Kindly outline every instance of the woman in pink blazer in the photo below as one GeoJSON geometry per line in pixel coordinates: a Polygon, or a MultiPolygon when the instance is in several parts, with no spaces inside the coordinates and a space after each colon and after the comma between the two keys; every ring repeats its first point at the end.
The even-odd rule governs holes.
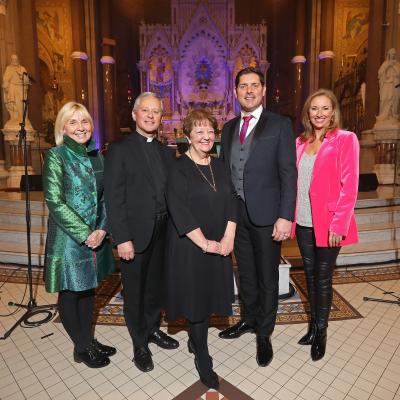
{"type": "Polygon", "coordinates": [[[308,97],[303,108],[302,119],[305,130],[296,140],[298,177],[298,190],[295,223],[292,228],[292,236],[296,235],[303,261],[310,307],[310,323],[307,333],[299,340],[299,344],[311,345],[311,357],[315,362],[325,355],[328,322],[332,299],[332,284],[333,268],[341,246],[358,242],[357,229],[354,214],[354,207],[357,199],[359,170],[359,144],[355,133],[339,130],[340,116],[339,104],[333,92],[325,89],[319,89],[308,97]]]}

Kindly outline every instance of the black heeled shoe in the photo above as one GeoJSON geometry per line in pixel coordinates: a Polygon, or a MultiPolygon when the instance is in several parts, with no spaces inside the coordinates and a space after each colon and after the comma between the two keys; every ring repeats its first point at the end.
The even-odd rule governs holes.
{"type": "Polygon", "coordinates": [[[323,328],[321,329],[317,328],[314,340],[313,341],[311,348],[311,357],[313,361],[317,361],[323,358],[325,354],[326,349],[327,335],[327,328],[323,328]]]}
{"type": "Polygon", "coordinates": [[[79,352],[74,349],[73,357],[75,362],[79,363],[83,362],[87,366],[90,368],[101,368],[106,366],[110,364],[109,358],[100,353],[95,346],[91,343],[83,352],[79,352]]]}
{"type": "Polygon", "coordinates": [[[316,324],[311,322],[308,326],[308,330],[306,334],[298,341],[298,344],[303,345],[311,345],[313,342],[316,332],[317,329],[316,324]]]}
{"type": "Polygon", "coordinates": [[[213,368],[212,357],[208,355],[208,360],[207,364],[210,364],[206,367],[207,371],[200,369],[197,356],[196,355],[195,348],[190,338],[189,337],[188,344],[188,349],[189,353],[195,354],[195,361],[194,359],[195,366],[201,381],[205,386],[212,389],[217,390],[219,389],[219,382],[218,375],[214,372],[212,368],[213,368]]]}

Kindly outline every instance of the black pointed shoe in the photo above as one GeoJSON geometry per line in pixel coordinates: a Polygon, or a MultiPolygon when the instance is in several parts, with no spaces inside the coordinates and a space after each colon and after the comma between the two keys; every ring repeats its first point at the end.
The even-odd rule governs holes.
{"type": "Polygon", "coordinates": [[[179,347],[179,342],[171,337],[169,336],[161,330],[157,330],[150,334],[148,338],[148,343],[153,343],[164,349],[175,349],[179,347]]]}
{"type": "Polygon", "coordinates": [[[317,328],[316,334],[313,342],[311,348],[311,357],[313,361],[317,361],[323,358],[325,354],[326,349],[327,335],[327,328],[323,328],[321,329],[317,328]]]}
{"type": "Polygon", "coordinates": [[[112,356],[116,354],[116,348],[109,346],[103,344],[99,342],[94,338],[92,341],[92,343],[102,355],[108,357],[112,356]]]}
{"type": "Polygon", "coordinates": [[[106,366],[110,364],[109,358],[100,353],[95,346],[91,343],[83,352],[79,352],[74,349],[73,357],[75,362],[79,363],[83,363],[90,368],[101,368],[106,366]]]}
{"type": "Polygon", "coordinates": [[[133,361],[136,367],[143,372],[148,372],[154,369],[154,366],[151,355],[151,352],[146,345],[141,347],[135,348],[133,361]]]}
{"type": "Polygon", "coordinates": [[[316,332],[317,328],[315,323],[310,323],[308,327],[308,331],[307,332],[298,342],[298,344],[303,345],[311,345],[313,342],[316,332]]]}
{"type": "Polygon", "coordinates": [[[234,325],[220,332],[219,333],[219,337],[225,339],[231,339],[238,338],[244,334],[250,332],[254,332],[254,328],[242,320],[240,321],[234,325]]]}
{"type": "Polygon", "coordinates": [[[268,366],[271,362],[273,358],[273,350],[270,336],[257,336],[256,340],[257,342],[257,354],[256,359],[259,366],[264,367],[268,366]]]}

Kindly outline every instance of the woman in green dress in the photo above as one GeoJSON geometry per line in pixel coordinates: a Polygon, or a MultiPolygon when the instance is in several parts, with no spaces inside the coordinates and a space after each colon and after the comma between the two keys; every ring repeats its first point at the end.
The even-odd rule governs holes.
{"type": "Polygon", "coordinates": [[[116,349],[99,343],[93,336],[92,319],[96,288],[99,282],[114,271],[114,262],[110,245],[105,239],[106,217],[103,196],[103,157],[97,149],[92,138],[93,126],[92,118],[84,106],[75,102],[69,102],[62,107],[57,116],[55,124],[55,139],[57,146],[47,151],[44,165],[43,178],[44,194],[49,213],[46,245],[45,274],[46,291],[51,292],[59,292],[58,309],[63,326],[74,344],[74,361],[84,363],[91,368],[99,368],[110,364],[109,356],[116,354],[116,349]]]}

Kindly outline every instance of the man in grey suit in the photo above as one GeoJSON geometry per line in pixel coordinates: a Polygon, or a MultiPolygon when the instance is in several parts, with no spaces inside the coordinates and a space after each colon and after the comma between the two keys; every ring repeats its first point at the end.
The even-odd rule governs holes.
{"type": "Polygon", "coordinates": [[[290,120],[280,115],[269,112],[262,107],[262,101],[266,91],[264,76],[259,70],[249,67],[242,70],[237,74],[235,84],[235,95],[241,106],[241,115],[228,122],[223,126],[221,144],[221,155],[231,174],[233,184],[240,200],[239,212],[234,251],[237,260],[240,285],[240,295],[243,307],[243,316],[241,321],[219,333],[220,337],[226,339],[236,338],[247,332],[255,331],[257,336],[257,361],[260,366],[266,366],[272,361],[273,355],[271,336],[274,329],[278,305],[279,283],[279,270],[281,242],[289,237],[295,209],[297,178],[295,143],[290,120]]]}

